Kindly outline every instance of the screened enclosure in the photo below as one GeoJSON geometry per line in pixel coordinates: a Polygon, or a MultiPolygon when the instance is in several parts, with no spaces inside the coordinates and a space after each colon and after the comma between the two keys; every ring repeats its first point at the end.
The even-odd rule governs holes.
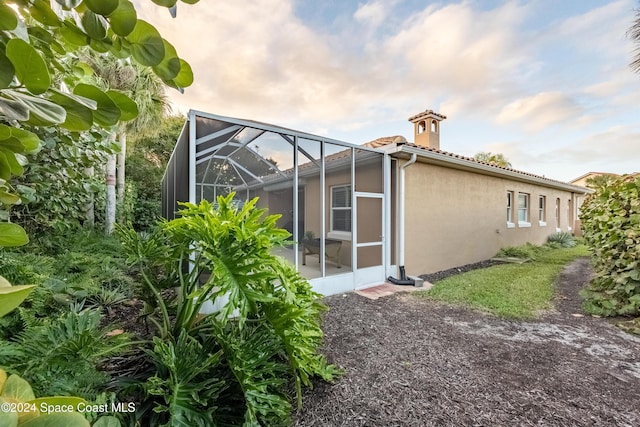
{"type": "Polygon", "coordinates": [[[290,246],[275,249],[276,254],[287,259],[310,281],[316,291],[327,295],[383,282],[391,270],[391,244],[390,157],[381,150],[347,143],[254,121],[229,118],[191,110],[167,167],[162,182],[162,209],[164,218],[174,219],[180,201],[198,202],[205,199],[215,203],[216,197],[235,192],[234,199],[239,207],[248,200],[258,196],[258,207],[267,208],[269,214],[281,214],[278,225],[291,233],[290,246]]]}

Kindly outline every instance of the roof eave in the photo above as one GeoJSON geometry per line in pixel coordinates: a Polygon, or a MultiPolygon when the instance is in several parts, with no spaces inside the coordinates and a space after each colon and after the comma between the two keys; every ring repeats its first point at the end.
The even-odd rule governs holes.
{"type": "Polygon", "coordinates": [[[415,147],[400,144],[397,148],[396,153],[416,154],[420,160],[427,163],[439,165],[460,170],[469,171],[495,177],[511,179],[516,181],[541,185],[546,187],[584,194],[593,193],[593,190],[583,187],[569,184],[540,177],[527,175],[513,170],[504,169],[489,165],[449,156],[415,147]]]}

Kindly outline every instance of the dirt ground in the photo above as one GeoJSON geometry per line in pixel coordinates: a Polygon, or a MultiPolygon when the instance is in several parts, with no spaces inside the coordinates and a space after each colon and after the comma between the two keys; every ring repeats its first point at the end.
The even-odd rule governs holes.
{"type": "Polygon", "coordinates": [[[591,272],[588,259],[579,259],[565,268],[556,284],[555,309],[541,314],[536,321],[508,321],[475,311],[426,300],[402,293],[372,301],[353,293],[325,298],[330,310],[324,318],[325,343],[323,351],[331,362],[345,368],[346,374],[333,384],[317,383],[314,389],[306,393],[303,410],[297,414],[294,424],[300,426],[640,426],[640,338],[622,332],[606,320],[589,316],[582,312],[578,290],[588,282],[591,272]]]}

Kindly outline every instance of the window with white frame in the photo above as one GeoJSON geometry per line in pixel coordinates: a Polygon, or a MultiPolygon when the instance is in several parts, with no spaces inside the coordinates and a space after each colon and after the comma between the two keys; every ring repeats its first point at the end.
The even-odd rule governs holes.
{"type": "Polygon", "coordinates": [[[540,225],[546,225],[546,196],[540,194],[539,199],[538,210],[539,214],[539,218],[538,218],[540,225]]]}
{"type": "Polygon", "coordinates": [[[352,229],[352,216],[351,214],[352,206],[351,185],[344,185],[340,186],[335,186],[331,187],[331,205],[330,226],[331,232],[351,233],[352,229]]]}
{"type": "Polygon", "coordinates": [[[513,213],[514,195],[513,191],[507,191],[507,208],[506,213],[507,223],[507,227],[511,227],[510,228],[514,226],[513,219],[513,213]]]}
{"type": "Polygon", "coordinates": [[[519,226],[530,226],[529,219],[529,194],[525,193],[518,193],[518,222],[519,226]]]}

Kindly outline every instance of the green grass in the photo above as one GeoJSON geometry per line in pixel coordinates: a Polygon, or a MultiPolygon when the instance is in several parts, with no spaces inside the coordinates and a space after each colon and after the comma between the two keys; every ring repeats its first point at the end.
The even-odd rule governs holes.
{"type": "Polygon", "coordinates": [[[527,253],[533,260],[523,264],[505,264],[472,271],[451,277],[438,282],[428,291],[415,293],[416,296],[457,304],[461,304],[507,318],[525,319],[535,317],[538,312],[552,307],[553,285],[556,277],[567,263],[580,256],[589,256],[587,249],[583,244],[570,248],[531,247],[527,246],[527,253]]]}

